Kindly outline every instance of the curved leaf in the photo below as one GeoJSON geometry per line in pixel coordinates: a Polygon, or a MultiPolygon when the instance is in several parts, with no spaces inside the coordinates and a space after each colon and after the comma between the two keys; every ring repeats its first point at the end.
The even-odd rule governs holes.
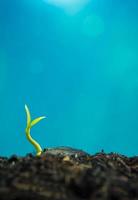
{"type": "Polygon", "coordinates": [[[47,117],[43,116],[41,117],[39,117],[35,119],[31,122],[31,128],[33,126],[43,119],[47,117]]]}
{"type": "Polygon", "coordinates": [[[27,117],[27,125],[28,127],[31,123],[31,117],[29,109],[25,103],[25,109],[27,117]]]}

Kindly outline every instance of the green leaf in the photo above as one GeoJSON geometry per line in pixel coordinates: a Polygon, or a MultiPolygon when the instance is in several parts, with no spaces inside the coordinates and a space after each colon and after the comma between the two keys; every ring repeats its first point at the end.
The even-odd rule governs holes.
{"type": "Polygon", "coordinates": [[[29,109],[25,103],[25,109],[27,117],[27,125],[28,127],[31,123],[31,117],[29,109]]]}
{"type": "Polygon", "coordinates": [[[31,128],[33,126],[43,119],[47,117],[43,116],[41,117],[39,117],[35,119],[31,122],[31,128]]]}

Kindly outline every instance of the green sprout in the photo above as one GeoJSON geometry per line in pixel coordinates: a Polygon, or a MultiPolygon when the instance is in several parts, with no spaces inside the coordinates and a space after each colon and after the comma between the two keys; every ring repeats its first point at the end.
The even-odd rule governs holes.
{"type": "Polygon", "coordinates": [[[36,124],[43,119],[46,118],[45,116],[39,117],[33,120],[31,120],[31,115],[29,110],[27,106],[28,105],[25,105],[25,109],[27,118],[27,125],[25,130],[26,136],[29,141],[35,148],[37,153],[35,154],[38,156],[40,156],[42,152],[42,149],[38,142],[37,142],[31,137],[30,133],[30,129],[36,124]]]}

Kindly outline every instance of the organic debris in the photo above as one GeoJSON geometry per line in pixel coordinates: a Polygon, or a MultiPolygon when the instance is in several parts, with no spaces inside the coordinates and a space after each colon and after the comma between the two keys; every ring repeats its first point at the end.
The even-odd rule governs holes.
{"type": "Polygon", "coordinates": [[[94,155],[90,155],[82,151],[74,149],[67,147],[60,147],[58,148],[54,148],[46,149],[39,157],[34,155],[30,154],[25,157],[19,157],[15,155],[8,158],[0,157],[0,199],[3,200],[51,200],[138,200],[138,157],[133,157],[129,158],[125,156],[113,153],[107,154],[103,152],[103,151],[94,155]]]}

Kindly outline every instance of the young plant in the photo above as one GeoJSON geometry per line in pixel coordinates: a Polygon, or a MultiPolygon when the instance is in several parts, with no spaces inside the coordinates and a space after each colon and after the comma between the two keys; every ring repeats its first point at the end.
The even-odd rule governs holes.
{"type": "Polygon", "coordinates": [[[42,149],[38,142],[37,142],[31,137],[30,132],[31,128],[40,121],[45,118],[46,118],[45,116],[39,117],[33,120],[31,120],[31,115],[28,107],[26,106],[28,105],[25,105],[25,109],[27,118],[27,123],[25,131],[26,135],[26,136],[29,141],[34,147],[35,148],[37,153],[35,154],[38,156],[40,156],[42,152],[42,149]]]}

